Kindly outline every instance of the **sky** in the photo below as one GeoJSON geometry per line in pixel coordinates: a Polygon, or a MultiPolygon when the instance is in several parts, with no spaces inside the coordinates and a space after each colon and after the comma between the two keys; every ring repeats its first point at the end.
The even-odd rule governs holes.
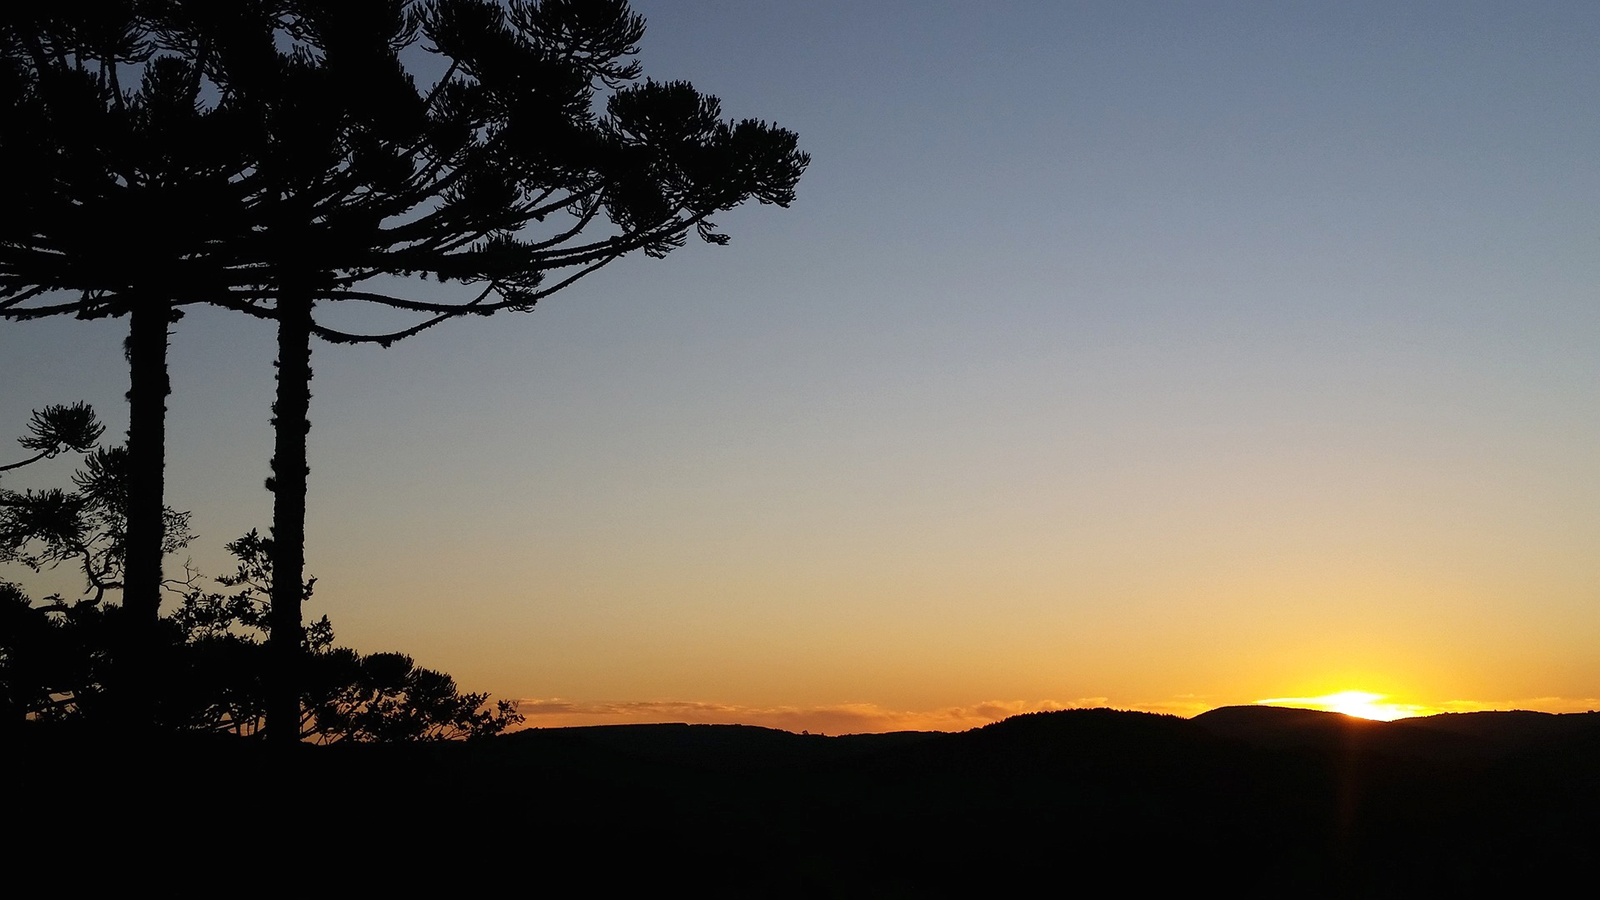
{"type": "MultiPolygon", "coordinates": [[[[401,650],[472,690],[519,700],[531,726],[647,721],[736,722],[829,732],[977,726],[1015,712],[1088,705],[1191,714],[1218,706],[1361,691],[1409,712],[1509,708],[1600,709],[1600,303],[1600,55],[1600,6],[1590,3],[634,2],[649,23],[638,58],[650,78],[691,81],[734,118],[759,118],[796,131],[812,159],[791,209],[750,205],[716,219],[732,243],[619,262],[521,314],[454,322],[389,348],[314,347],[307,571],[319,578],[309,615],[329,615],[341,643],[366,651],[401,650]]],[[[270,522],[271,324],[196,308],[173,328],[167,502],[192,512],[197,541],[166,568],[226,572],[225,542],[270,522]]],[[[122,322],[0,322],[0,424],[22,435],[31,408],[86,399],[117,433],[126,428],[122,322]]],[[[72,466],[63,460],[6,477],[7,488],[63,484],[72,466]]],[[[68,573],[6,573],[38,592],[72,584],[68,573]]]]}

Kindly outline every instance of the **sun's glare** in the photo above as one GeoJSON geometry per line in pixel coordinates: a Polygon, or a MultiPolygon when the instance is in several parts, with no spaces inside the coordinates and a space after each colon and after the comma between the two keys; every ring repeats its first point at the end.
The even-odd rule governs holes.
{"type": "Polygon", "coordinates": [[[1411,705],[1378,702],[1387,699],[1387,695],[1351,690],[1309,698],[1277,698],[1257,701],[1265,705],[1289,705],[1335,712],[1359,718],[1388,721],[1422,714],[1421,708],[1411,705]]]}

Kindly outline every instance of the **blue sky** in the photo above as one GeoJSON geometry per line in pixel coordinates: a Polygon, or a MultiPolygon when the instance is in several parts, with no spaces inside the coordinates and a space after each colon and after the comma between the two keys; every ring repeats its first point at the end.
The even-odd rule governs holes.
{"type": "MultiPolygon", "coordinates": [[[[720,96],[726,116],[764,118],[796,131],[813,159],[793,208],[745,207],[718,220],[734,241],[616,264],[526,314],[452,323],[390,349],[316,348],[308,567],[341,638],[364,650],[403,648],[466,685],[608,720],[621,705],[797,724],[809,710],[852,710],[903,724],[924,711],[1027,708],[1085,700],[1172,710],[1361,688],[1440,708],[1451,701],[1589,708],[1600,693],[1600,586],[1592,567],[1600,534],[1598,355],[1600,7],[1583,3],[642,3],[644,72],[720,96]]],[[[196,309],[174,329],[169,502],[195,511],[195,563],[219,571],[222,542],[267,522],[272,337],[265,324],[196,309]]],[[[63,321],[0,326],[1,416],[18,434],[35,406],[86,398],[122,428],[120,324],[63,321]]]]}

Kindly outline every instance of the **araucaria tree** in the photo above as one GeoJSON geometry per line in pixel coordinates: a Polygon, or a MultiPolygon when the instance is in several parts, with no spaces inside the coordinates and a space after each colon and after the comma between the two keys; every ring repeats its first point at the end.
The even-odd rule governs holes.
{"type": "Polygon", "coordinates": [[[168,331],[181,305],[211,298],[227,288],[228,253],[241,222],[222,221],[237,212],[235,185],[251,165],[237,155],[232,133],[240,119],[228,103],[198,104],[204,72],[216,54],[184,55],[170,50],[173,15],[183,4],[114,0],[98,3],[7,4],[0,14],[0,167],[14,174],[0,222],[0,317],[20,318],[69,313],[84,318],[126,315],[131,325],[126,347],[130,367],[126,552],[122,599],[130,625],[123,648],[133,708],[148,691],[140,677],[153,645],[161,595],[163,536],[164,444],[168,331]]]}
{"type": "Polygon", "coordinates": [[[239,308],[278,320],[279,352],[273,467],[275,572],[272,633],[278,652],[280,692],[268,720],[298,718],[292,675],[300,642],[311,335],[338,343],[392,343],[454,316],[523,309],[632,251],[659,257],[682,244],[690,230],[711,243],[725,243],[709,217],[750,200],[786,206],[808,161],[793,133],[754,120],[723,122],[718,103],[684,83],[637,82],[640,67],[630,60],[645,25],[621,0],[490,3],[483,0],[442,0],[405,13],[401,3],[373,2],[297,6],[283,65],[297,74],[278,97],[289,114],[268,115],[287,131],[267,131],[262,172],[286,171],[254,234],[268,249],[258,254],[265,279],[240,294],[239,308]],[[321,326],[313,313],[317,302],[366,302],[417,313],[422,320],[401,331],[362,335],[321,326]],[[417,274],[476,286],[470,298],[456,304],[367,288],[375,276],[417,274]],[[441,62],[445,75],[418,90],[398,56],[420,36],[441,62]],[[307,118],[326,129],[317,141],[304,139],[307,118]],[[595,112],[601,91],[609,92],[603,114],[595,112]]]}
{"type": "MultiPolygon", "coordinates": [[[[291,740],[300,717],[295,673],[301,644],[311,339],[388,344],[456,316],[530,309],[541,299],[631,252],[663,257],[693,232],[708,242],[725,244],[710,218],[749,200],[786,207],[808,162],[793,133],[756,120],[723,121],[718,102],[685,83],[643,80],[633,59],[645,25],[622,0],[433,0],[255,0],[217,11],[211,3],[124,3],[141,11],[131,33],[148,35],[145,90],[165,76],[188,87],[189,128],[215,127],[219,146],[201,167],[187,162],[178,184],[214,184],[203,205],[186,199],[211,225],[203,237],[163,251],[190,279],[167,291],[170,303],[203,300],[276,321],[279,347],[275,413],[272,642],[278,667],[267,732],[291,740]],[[369,335],[331,328],[317,321],[317,304],[365,302],[418,315],[415,325],[369,335]],[[420,78],[405,63],[419,49],[437,63],[438,78],[420,78]],[[460,300],[421,282],[429,278],[466,285],[460,300]]],[[[19,275],[10,249],[0,260],[0,311],[23,312],[42,287],[87,290],[85,302],[113,293],[113,289],[19,275]]],[[[40,239],[30,235],[24,261],[41,259],[40,239]]],[[[50,208],[60,199],[46,190],[40,204],[50,208]]],[[[100,307],[56,305],[82,314],[100,307]]],[[[115,296],[137,294],[118,283],[115,296]]]]}

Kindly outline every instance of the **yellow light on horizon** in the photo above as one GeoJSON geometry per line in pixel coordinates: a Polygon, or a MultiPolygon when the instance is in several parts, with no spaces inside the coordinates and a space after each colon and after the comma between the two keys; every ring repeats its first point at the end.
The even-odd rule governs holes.
{"type": "Polygon", "coordinates": [[[1377,702],[1386,699],[1388,695],[1352,690],[1310,698],[1277,698],[1258,701],[1261,705],[1285,705],[1324,710],[1371,720],[1388,721],[1425,714],[1422,708],[1412,705],[1377,702]]]}

